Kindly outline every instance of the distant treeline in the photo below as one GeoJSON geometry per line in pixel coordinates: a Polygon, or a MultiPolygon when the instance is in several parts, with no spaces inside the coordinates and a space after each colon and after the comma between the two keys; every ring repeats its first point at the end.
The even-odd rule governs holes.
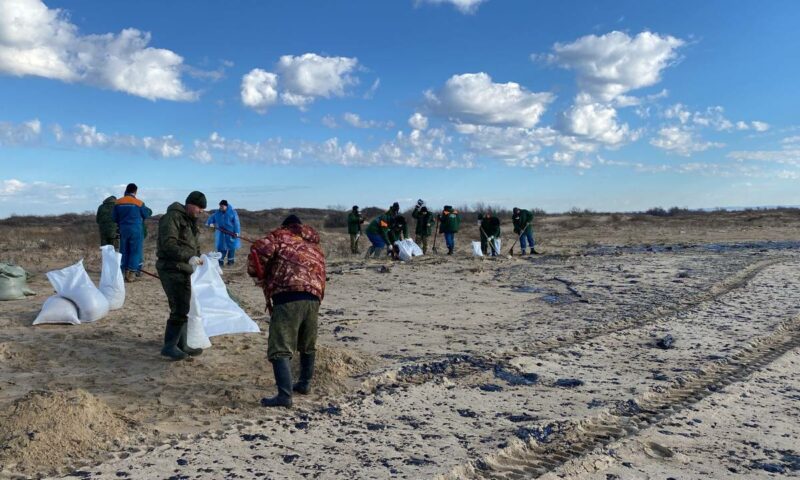
{"type": "MultiPolygon", "coordinates": [[[[316,227],[333,228],[345,228],[347,224],[347,215],[351,209],[345,207],[333,206],[324,209],[304,208],[282,208],[254,211],[243,209],[237,209],[242,223],[250,230],[267,231],[279,225],[285,217],[291,213],[299,215],[304,222],[316,227]]],[[[711,209],[692,209],[674,206],[669,208],[655,207],[642,211],[620,212],[604,212],[575,207],[565,212],[547,212],[539,208],[520,206],[533,212],[535,217],[552,216],[563,216],[584,217],[604,215],[635,215],[657,217],[670,217],[712,215],[722,213],[733,214],[754,212],[769,213],[800,213],[800,207],[762,207],[727,209],[723,208],[711,209]]],[[[43,216],[35,215],[13,215],[5,219],[0,219],[0,227],[33,227],[40,226],[61,227],[95,223],[95,212],[85,212],[43,216]]],[[[478,215],[490,211],[504,222],[511,219],[511,209],[480,202],[472,205],[453,205],[467,222],[477,220],[478,215]]],[[[387,210],[388,206],[384,208],[368,207],[360,209],[363,215],[369,221],[387,210]]],[[[413,209],[410,208],[401,213],[410,220],[413,209]]],[[[154,222],[161,216],[157,215],[149,222],[154,222]]]]}

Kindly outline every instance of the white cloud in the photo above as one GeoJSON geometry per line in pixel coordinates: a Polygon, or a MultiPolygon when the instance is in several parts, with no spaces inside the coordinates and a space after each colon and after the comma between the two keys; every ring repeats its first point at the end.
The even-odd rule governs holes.
{"type": "Polygon", "coordinates": [[[661,80],[661,72],[677,60],[677,49],[686,44],[683,40],[667,35],[663,36],[655,33],[644,31],[634,37],[622,32],[614,31],[601,36],[591,35],[582,37],[571,43],[556,43],[553,47],[553,53],[544,57],[550,62],[565,68],[576,71],[579,88],[593,100],[601,102],[610,102],[630,91],[656,84],[661,80]]]}
{"type": "Polygon", "coordinates": [[[183,156],[183,144],[171,135],[156,137],[147,136],[142,138],[131,135],[109,134],[98,131],[96,127],[84,124],[77,124],[72,136],[73,144],[86,148],[106,148],[124,150],[132,152],[142,151],[156,158],[170,158],[183,156]]]}
{"type": "Polygon", "coordinates": [[[676,126],[668,126],[660,129],[658,133],[658,137],[651,139],[650,144],[658,148],[683,156],[689,156],[693,153],[707,150],[711,148],[719,148],[724,146],[724,144],[713,142],[704,142],[696,138],[694,134],[691,130],[684,127],[676,126]]]}
{"type": "Polygon", "coordinates": [[[241,100],[244,105],[254,109],[260,113],[265,113],[268,107],[276,103],[278,99],[278,93],[277,89],[278,79],[276,74],[265,71],[261,69],[254,69],[243,76],[240,89],[241,100]]]}
{"type": "Polygon", "coordinates": [[[797,136],[793,136],[787,137],[781,140],[781,143],[785,145],[789,145],[800,144],[800,135],[795,135],[797,136]]]}
{"type": "Polygon", "coordinates": [[[345,112],[342,117],[345,122],[354,127],[364,129],[379,128],[383,128],[388,125],[386,123],[374,120],[365,120],[360,117],[360,115],[350,112],[345,112]]]}
{"type": "Polygon", "coordinates": [[[431,91],[426,92],[427,104],[432,111],[455,122],[478,125],[511,126],[531,128],[537,124],[548,105],[555,97],[550,93],[533,93],[513,82],[505,83],[495,83],[488,74],[482,72],[457,75],[452,76],[441,89],[435,92],[431,91]]]}
{"type": "Polygon", "coordinates": [[[285,55],[280,57],[276,68],[285,91],[280,95],[284,103],[302,108],[313,102],[315,98],[322,97],[329,98],[333,96],[339,97],[344,95],[347,87],[357,84],[358,80],[353,74],[358,66],[357,58],[341,57],[324,57],[310,52],[299,56],[285,55]]]}
{"type": "Polygon", "coordinates": [[[471,14],[475,13],[480,5],[487,0],[416,0],[417,5],[424,3],[437,5],[444,4],[449,4],[455,7],[463,14],[471,14]]]}
{"type": "Polygon", "coordinates": [[[767,123],[759,121],[751,121],[751,126],[755,131],[759,132],[763,132],[768,130],[770,126],[767,123]]]}
{"type": "Polygon", "coordinates": [[[416,130],[424,130],[428,128],[428,118],[424,115],[416,111],[408,120],[408,124],[412,128],[416,130]]]}
{"type": "Polygon", "coordinates": [[[40,0],[6,0],[0,3],[0,72],[17,76],[37,76],[69,82],[78,82],[118,91],[153,100],[160,99],[182,101],[196,100],[198,93],[188,90],[181,78],[184,58],[169,50],[149,47],[151,35],[129,27],[116,34],[81,35],[62,10],[50,9],[40,0]]]}
{"type": "Polygon", "coordinates": [[[627,124],[619,125],[616,120],[617,114],[615,109],[606,105],[593,103],[575,105],[564,114],[563,120],[565,133],[608,145],[618,145],[630,140],[636,140],[637,134],[631,132],[627,124]]]}
{"type": "Polygon", "coordinates": [[[329,128],[333,129],[338,128],[338,124],[335,117],[331,115],[328,114],[323,117],[321,121],[323,125],[329,128]]]}
{"type": "Polygon", "coordinates": [[[38,141],[41,133],[41,122],[37,119],[33,119],[19,124],[15,124],[10,122],[0,122],[0,146],[17,145],[30,144],[38,141]]]}
{"type": "Polygon", "coordinates": [[[71,202],[85,197],[74,191],[70,185],[62,185],[39,181],[27,182],[16,179],[8,179],[6,180],[0,180],[0,206],[3,206],[3,213],[14,213],[12,212],[4,212],[9,208],[11,204],[23,204],[27,206],[37,204],[52,204],[53,199],[57,199],[60,207],[71,202]],[[10,205],[1,205],[6,203],[10,205]]]}
{"type": "Polygon", "coordinates": [[[766,150],[744,151],[733,151],[728,153],[726,157],[739,161],[754,161],[769,162],[783,164],[800,165],[800,146],[788,144],[781,150],[766,150]]]}

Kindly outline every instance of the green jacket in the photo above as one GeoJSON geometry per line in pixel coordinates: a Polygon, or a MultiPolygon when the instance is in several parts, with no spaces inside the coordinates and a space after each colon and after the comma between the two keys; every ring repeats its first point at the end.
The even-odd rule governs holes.
{"type": "Polygon", "coordinates": [[[200,255],[198,239],[198,228],[195,220],[189,217],[183,205],[178,201],[169,206],[167,212],[159,221],[157,245],[157,269],[180,271],[191,275],[192,269],[188,262],[192,257],[200,255]]]}
{"type": "Polygon", "coordinates": [[[533,220],[533,214],[528,210],[520,209],[518,216],[512,216],[512,218],[514,229],[514,233],[518,234],[527,233],[532,230],[533,220]],[[524,233],[522,230],[523,226],[525,228],[524,233]]]}
{"type": "Polygon", "coordinates": [[[436,221],[436,217],[432,212],[428,211],[424,215],[417,206],[412,213],[412,217],[417,220],[415,230],[415,234],[423,237],[432,235],[434,226],[436,221]]]}
{"type": "Polygon", "coordinates": [[[457,210],[453,209],[445,210],[440,216],[440,233],[457,233],[459,230],[461,222],[461,218],[457,210]]]}
{"type": "Polygon", "coordinates": [[[366,230],[366,234],[375,234],[380,235],[383,240],[388,244],[390,244],[388,235],[389,231],[392,221],[392,217],[387,212],[375,218],[368,226],[366,230]]]}
{"type": "Polygon", "coordinates": [[[393,222],[390,228],[388,235],[391,244],[394,244],[395,241],[401,240],[401,232],[402,234],[402,239],[408,239],[408,225],[406,221],[400,224],[393,222]]]}
{"type": "Polygon", "coordinates": [[[357,214],[351,211],[351,212],[348,216],[347,222],[348,224],[348,234],[354,234],[361,233],[361,224],[365,222],[361,213],[357,214]]]}
{"type": "Polygon", "coordinates": [[[501,233],[500,224],[499,218],[493,216],[487,215],[483,215],[479,216],[480,221],[481,238],[490,237],[499,237],[501,233]]]}
{"type": "Polygon", "coordinates": [[[116,197],[110,196],[104,200],[102,204],[98,207],[96,215],[96,222],[99,226],[100,232],[106,236],[113,237],[117,236],[118,232],[118,226],[113,219],[113,212],[116,201],[116,197]]]}

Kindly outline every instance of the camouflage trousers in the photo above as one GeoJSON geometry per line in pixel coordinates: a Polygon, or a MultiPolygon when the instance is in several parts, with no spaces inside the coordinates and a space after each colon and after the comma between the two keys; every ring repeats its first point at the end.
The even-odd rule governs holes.
{"type": "Polygon", "coordinates": [[[350,234],[350,245],[351,253],[355,254],[359,253],[358,244],[358,240],[359,240],[361,236],[360,232],[359,234],[350,234]]]}
{"type": "Polygon", "coordinates": [[[101,232],[100,235],[100,247],[107,245],[113,245],[116,251],[119,251],[119,247],[120,239],[118,234],[109,234],[101,232]]]}
{"type": "Polygon", "coordinates": [[[268,344],[268,357],[270,361],[280,358],[292,358],[295,351],[301,353],[314,353],[317,339],[318,317],[320,302],[316,300],[298,300],[274,306],[270,320],[268,344]]]}

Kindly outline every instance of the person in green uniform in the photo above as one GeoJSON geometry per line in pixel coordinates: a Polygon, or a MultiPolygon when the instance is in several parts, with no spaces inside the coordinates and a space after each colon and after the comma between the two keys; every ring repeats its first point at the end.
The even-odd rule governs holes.
{"type": "Polygon", "coordinates": [[[113,195],[106,198],[97,210],[96,217],[96,223],[98,224],[100,236],[100,246],[113,245],[115,250],[119,251],[119,241],[120,237],[117,223],[113,220],[113,212],[117,198],[113,195]]]}
{"type": "Polygon", "coordinates": [[[358,246],[358,242],[362,234],[362,224],[364,223],[364,219],[359,210],[359,206],[353,206],[351,211],[348,215],[347,223],[348,225],[348,231],[350,238],[351,253],[355,254],[359,254],[358,246]]]}
{"type": "Polygon", "coordinates": [[[479,215],[480,235],[481,249],[484,255],[497,256],[499,252],[496,251],[494,240],[500,237],[501,232],[500,225],[500,220],[487,210],[487,212],[479,215]]]}
{"type": "Polygon", "coordinates": [[[427,207],[419,201],[412,214],[412,218],[416,219],[415,236],[415,242],[422,248],[423,254],[427,254],[428,244],[429,238],[431,237],[436,221],[435,215],[429,211],[427,207]]]}
{"type": "Polygon", "coordinates": [[[458,211],[451,206],[447,205],[444,208],[442,213],[439,218],[440,226],[440,233],[444,234],[445,239],[448,250],[448,255],[452,255],[454,253],[455,245],[455,236],[460,228],[461,218],[458,211]]]}
{"type": "Polygon", "coordinates": [[[393,218],[388,235],[390,245],[393,245],[397,241],[403,240],[408,238],[408,225],[405,217],[401,215],[398,215],[393,218]]]}
{"type": "Polygon", "coordinates": [[[205,195],[197,190],[188,195],[184,204],[176,202],[169,206],[167,212],[159,221],[157,245],[157,259],[156,267],[165,293],[169,302],[170,314],[166,325],[162,355],[173,360],[181,360],[188,357],[201,354],[203,350],[187,347],[187,326],[191,295],[191,275],[196,267],[202,264],[199,247],[197,219],[201,212],[207,208],[207,201],[205,195]]]}
{"type": "Polygon", "coordinates": [[[520,245],[522,255],[525,255],[526,249],[529,244],[530,247],[530,254],[533,255],[538,253],[535,249],[534,245],[533,226],[533,215],[531,211],[515,207],[512,212],[512,220],[515,234],[519,235],[520,245]]]}
{"type": "Polygon", "coordinates": [[[389,232],[392,222],[393,217],[388,211],[372,220],[366,229],[366,233],[371,245],[367,253],[367,257],[379,257],[381,250],[387,250],[387,256],[390,252],[389,232]]]}

